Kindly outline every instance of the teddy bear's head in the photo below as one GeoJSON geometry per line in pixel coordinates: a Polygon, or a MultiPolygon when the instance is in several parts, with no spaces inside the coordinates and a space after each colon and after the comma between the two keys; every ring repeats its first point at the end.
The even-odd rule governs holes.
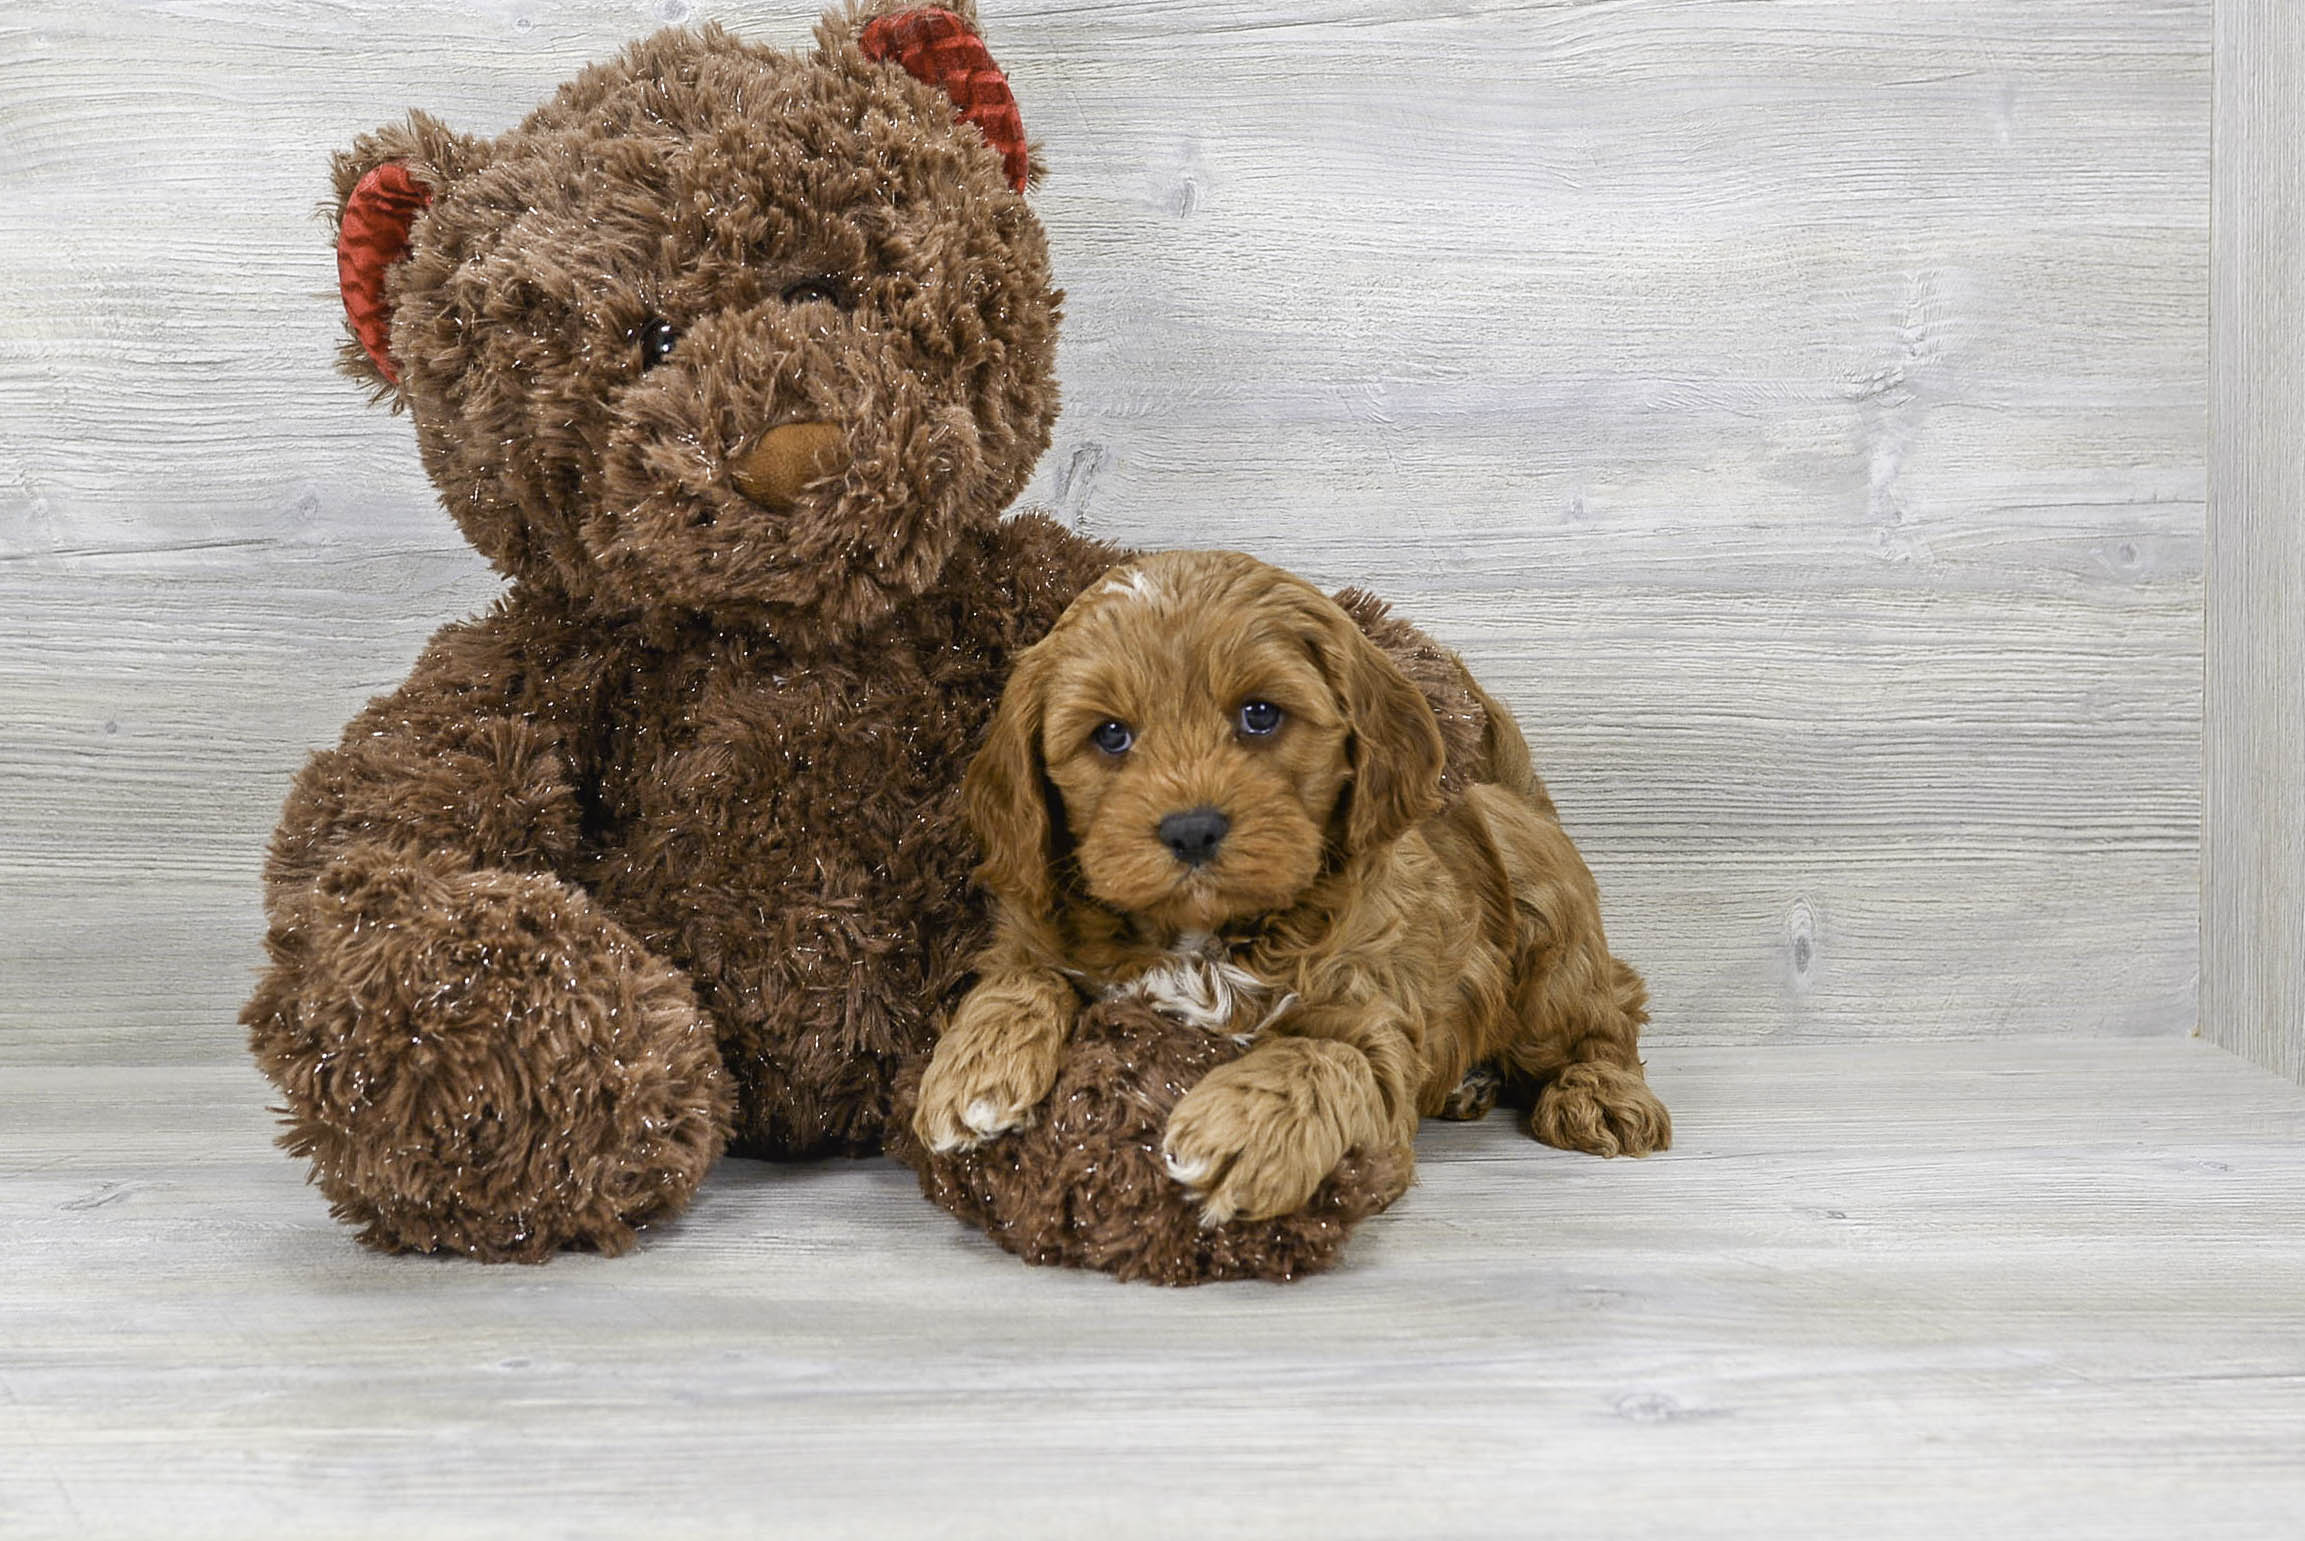
{"type": "Polygon", "coordinates": [[[1057,412],[1052,365],[1058,310],[1041,229],[1022,194],[1034,171],[1007,84],[976,35],[970,8],[904,9],[869,0],[820,21],[815,51],[798,56],[744,43],[717,27],[665,31],[582,73],[518,126],[492,142],[458,134],[423,114],[363,137],[336,162],[339,265],[350,332],[345,366],[412,413],[426,466],[468,539],[504,573],[609,612],[680,610],[760,623],[795,644],[853,633],[934,580],[967,527],[993,520],[1026,483],[1057,412]]]}

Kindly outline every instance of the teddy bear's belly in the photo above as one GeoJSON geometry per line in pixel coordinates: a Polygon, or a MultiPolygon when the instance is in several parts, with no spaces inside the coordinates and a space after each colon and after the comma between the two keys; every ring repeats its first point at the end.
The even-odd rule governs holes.
{"type": "Polygon", "coordinates": [[[712,678],[694,691],[686,720],[658,734],[627,730],[625,765],[602,789],[606,825],[587,879],[596,899],[690,977],[738,1086],[738,1150],[784,1155],[876,1149],[895,1067],[930,1044],[936,1018],[982,939],[983,915],[968,886],[970,856],[956,797],[966,749],[979,735],[990,694],[939,691],[906,659],[887,657],[870,681],[821,673],[790,682],[768,675],[712,678]]]}

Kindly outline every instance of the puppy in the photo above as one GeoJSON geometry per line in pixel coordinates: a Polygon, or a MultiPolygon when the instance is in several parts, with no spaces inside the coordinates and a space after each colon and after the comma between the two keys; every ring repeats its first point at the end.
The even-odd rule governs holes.
{"type": "Polygon", "coordinates": [[[1442,740],[1426,700],[1332,600],[1297,578],[1235,552],[1174,552],[1115,569],[1077,599],[1045,639],[1022,655],[962,791],[985,857],[977,875],[998,899],[998,928],[923,1077],[914,1128],[937,1151],[962,1149],[1026,1122],[1052,1086],[1076,1014],[1088,998],[1126,996],[1250,1046],[1185,1094],[1166,1124],[1164,1159],[1211,1224],[1281,1215],[1302,1205],[1349,1149],[1389,1147],[1407,1161],[1420,1115],[1481,1116],[1500,1091],[1530,1111],[1529,1130],[1543,1142],[1602,1155],[1643,1154],[1669,1145],[1670,1117],[1644,1081],[1635,1041],[1646,1016],[1643,981],[1607,950],[1592,876],[1559,825],[1509,714],[1491,699],[1493,777],[1441,810],[1442,740]]]}

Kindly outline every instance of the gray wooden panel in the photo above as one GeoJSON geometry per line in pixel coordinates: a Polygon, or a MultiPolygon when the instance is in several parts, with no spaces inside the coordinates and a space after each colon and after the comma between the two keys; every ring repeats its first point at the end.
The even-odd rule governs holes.
{"type": "MultiPolygon", "coordinates": [[[[1659,1039],[2187,1031],[2196,972],[2209,0],[1861,0],[1281,6],[1232,0],[994,0],[986,24],[1054,170],[1040,203],[1070,301],[1059,437],[1030,496],[1098,534],[1141,543],[1244,545],[1330,581],[1369,581],[1457,645],[1522,713],[1603,883],[1618,941],[1657,984],[1659,1039]]],[[[354,1],[121,7],[22,0],[0,15],[0,992],[0,1032],[51,1060],[228,1056],[255,953],[254,868],[288,771],[407,663],[425,632],[491,592],[418,475],[406,428],[330,376],[332,268],[312,213],[330,149],[414,104],[491,132],[576,68],[684,4],[462,5],[354,1]]],[[[768,41],[803,41],[805,10],[755,3],[711,12],[768,41]]]]}
{"type": "Polygon", "coordinates": [[[2162,1040],[1665,1047],[1651,1068],[1678,1121],[1677,1149],[1642,1162],[1603,1162],[1533,1146],[1505,1120],[1426,1129],[1421,1183],[1356,1238],[1339,1272],[1294,1284],[1169,1291],[1023,1266],[935,1209],[888,1163],[722,1164],[692,1214],[619,1261],[570,1256],[533,1269],[363,1255],[274,1152],[251,1068],[0,1067],[0,1533],[203,1537],[476,1535],[1821,1537],[2268,1538],[2298,1534],[2305,1506],[2305,1093],[2202,1043],[2162,1040]]]}
{"type": "Polygon", "coordinates": [[[2217,12],[2217,250],[2213,294],[2215,363],[2205,764],[2206,791],[2202,1033],[2259,1063],[2305,1081],[2305,460],[2305,381],[2298,370],[2305,340],[2305,16],[2284,0],[2219,0],[2217,12]]]}

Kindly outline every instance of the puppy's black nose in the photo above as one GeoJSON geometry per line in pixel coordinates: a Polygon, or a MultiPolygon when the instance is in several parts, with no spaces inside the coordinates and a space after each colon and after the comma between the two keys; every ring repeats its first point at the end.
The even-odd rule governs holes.
{"type": "Polygon", "coordinates": [[[1165,816],[1157,826],[1158,837],[1179,860],[1196,868],[1212,859],[1229,828],[1229,818],[1215,807],[1204,806],[1165,816]]]}

